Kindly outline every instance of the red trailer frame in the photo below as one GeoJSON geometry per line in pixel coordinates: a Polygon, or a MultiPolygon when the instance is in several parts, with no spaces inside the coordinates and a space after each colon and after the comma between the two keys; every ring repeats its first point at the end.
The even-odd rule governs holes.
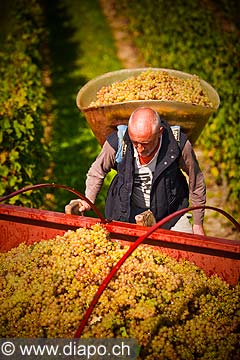
{"type": "MultiPolygon", "coordinates": [[[[144,243],[155,247],[170,256],[178,260],[182,258],[186,259],[196,264],[199,268],[203,269],[208,276],[217,275],[231,285],[235,285],[239,281],[240,275],[240,240],[228,240],[220,238],[196,235],[172,231],[162,229],[158,229],[145,239],[144,243]]],[[[63,234],[69,230],[75,230],[81,227],[90,227],[96,223],[102,222],[102,219],[83,216],[69,215],[63,213],[11,205],[0,204],[0,251],[5,252],[18,245],[23,242],[30,244],[43,240],[47,240],[63,234]]],[[[127,245],[129,245],[147,232],[149,228],[139,225],[114,221],[104,223],[109,232],[112,240],[121,242],[127,245]]]]}

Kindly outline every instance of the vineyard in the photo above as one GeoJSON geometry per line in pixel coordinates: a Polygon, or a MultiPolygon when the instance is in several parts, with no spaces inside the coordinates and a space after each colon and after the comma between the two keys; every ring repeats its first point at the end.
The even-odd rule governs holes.
{"type": "MultiPolygon", "coordinates": [[[[80,4],[76,1],[68,3],[63,0],[55,2],[51,5],[44,1],[32,0],[27,7],[24,2],[16,1],[16,6],[9,5],[5,10],[5,19],[13,19],[3,24],[4,46],[0,56],[0,68],[2,81],[1,94],[1,151],[0,155],[1,195],[8,193],[27,185],[39,183],[48,180],[69,185],[83,192],[86,172],[89,166],[99,151],[99,147],[83,117],[75,107],[75,97],[80,87],[90,79],[106,72],[121,69],[122,65],[117,58],[114,42],[98,1],[92,1],[90,5],[80,4]],[[79,20],[83,12],[85,17],[79,20]]],[[[115,10],[127,19],[126,26],[147,66],[172,68],[198,75],[213,85],[220,95],[221,102],[219,110],[213,114],[199,139],[198,145],[202,148],[210,170],[217,184],[224,184],[226,189],[224,209],[238,218],[239,212],[240,183],[239,178],[239,105],[237,101],[239,94],[239,34],[236,3],[221,1],[221,10],[216,4],[208,2],[174,1],[167,9],[162,0],[149,1],[145,0],[140,2],[131,1],[111,2],[115,10]]],[[[62,211],[70,195],[63,193],[45,195],[41,192],[21,195],[11,200],[12,203],[23,204],[29,206],[41,206],[62,211]]],[[[105,195],[111,173],[98,200],[98,205],[103,211],[105,195]]]]}
{"type": "Polygon", "coordinates": [[[237,19],[238,7],[237,2],[231,1],[222,1],[220,6],[218,2],[198,1],[169,1],[167,7],[165,2],[161,0],[152,1],[144,0],[140,2],[134,1],[122,1],[121,4],[115,2],[118,10],[123,13],[128,20],[128,25],[137,46],[147,66],[177,69],[197,75],[211,83],[219,93],[221,104],[219,109],[211,118],[198,141],[204,150],[205,156],[211,164],[211,174],[219,184],[226,180],[228,191],[226,207],[239,217],[239,200],[240,196],[239,177],[239,152],[238,145],[240,140],[239,129],[240,108],[237,100],[240,94],[239,89],[240,76],[239,65],[240,43],[239,19],[237,19]]]}
{"type": "MultiPolygon", "coordinates": [[[[1,178],[0,187],[0,194],[2,195],[13,191],[19,188],[38,181],[43,178],[46,164],[49,158],[48,145],[44,140],[44,128],[47,122],[47,118],[45,108],[47,100],[45,87],[43,83],[42,75],[44,48],[39,46],[45,39],[47,35],[46,30],[43,24],[44,20],[40,5],[34,0],[29,10],[24,2],[16,2],[13,14],[15,21],[8,22],[12,14],[8,8],[6,20],[4,46],[0,53],[0,74],[1,78],[0,101],[0,114],[1,118],[0,127],[1,130],[0,135],[0,174],[1,178]]],[[[38,206],[42,201],[35,193],[30,196],[22,196],[20,202],[25,205],[32,206],[38,206]]]]}

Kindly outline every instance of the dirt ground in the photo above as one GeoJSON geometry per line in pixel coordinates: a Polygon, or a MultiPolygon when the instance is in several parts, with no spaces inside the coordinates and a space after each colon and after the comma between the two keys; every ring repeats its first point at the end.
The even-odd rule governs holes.
{"type": "MultiPolygon", "coordinates": [[[[103,12],[107,19],[114,37],[118,56],[124,68],[139,68],[147,66],[134,45],[130,34],[128,30],[126,18],[122,17],[115,11],[114,4],[114,0],[100,0],[103,12]]],[[[226,202],[226,185],[222,184],[221,186],[217,185],[210,171],[210,167],[203,155],[201,149],[196,147],[195,150],[200,166],[204,174],[207,188],[207,200],[206,205],[224,210],[224,205],[226,202]]],[[[231,222],[218,212],[213,210],[207,209],[205,212],[204,228],[207,235],[217,237],[235,240],[239,238],[239,234],[237,234],[232,225],[231,222]]]]}

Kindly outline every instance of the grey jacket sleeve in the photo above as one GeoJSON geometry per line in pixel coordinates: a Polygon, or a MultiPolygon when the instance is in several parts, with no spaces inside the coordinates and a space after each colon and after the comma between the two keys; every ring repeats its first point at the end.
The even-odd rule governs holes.
{"type": "MultiPolygon", "coordinates": [[[[206,187],[203,174],[199,166],[195,153],[189,140],[188,139],[182,151],[182,155],[180,159],[180,166],[183,171],[188,175],[189,189],[190,205],[192,206],[205,205],[206,201],[206,187]]],[[[198,225],[203,224],[204,214],[204,209],[202,209],[193,211],[193,215],[194,223],[198,225]]]]}
{"type": "Polygon", "coordinates": [[[94,203],[98,194],[100,191],[107,173],[114,167],[115,161],[116,152],[112,146],[106,141],[103,146],[101,151],[96,159],[92,164],[88,171],[86,181],[86,186],[85,193],[86,197],[94,203]]]}

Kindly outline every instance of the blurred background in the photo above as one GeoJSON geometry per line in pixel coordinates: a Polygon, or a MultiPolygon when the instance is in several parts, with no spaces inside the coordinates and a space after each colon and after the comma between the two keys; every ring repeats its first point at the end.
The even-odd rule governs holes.
{"type": "MultiPolygon", "coordinates": [[[[218,110],[213,113],[194,147],[206,179],[207,191],[207,205],[216,206],[228,212],[239,221],[240,205],[240,155],[239,151],[240,137],[240,41],[240,9],[237,1],[185,0],[143,0],[139,1],[95,0],[84,1],[70,0],[13,0],[0,2],[0,72],[1,76],[0,99],[0,197],[29,185],[43,183],[54,183],[69,186],[84,194],[86,172],[100,150],[100,146],[88,125],[84,116],[76,106],[77,93],[85,83],[99,75],[124,68],[151,67],[168,68],[195,74],[212,85],[219,94],[221,103],[218,110]]],[[[8,200],[12,204],[64,212],[64,206],[75,196],[65,190],[49,188],[28,192],[8,200]]],[[[219,214],[206,209],[205,228],[207,235],[234,239],[236,235],[230,223],[219,214]]],[[[114,173],[109,173],[96,204],[103,214],[106,192],[114,173]]]]}

